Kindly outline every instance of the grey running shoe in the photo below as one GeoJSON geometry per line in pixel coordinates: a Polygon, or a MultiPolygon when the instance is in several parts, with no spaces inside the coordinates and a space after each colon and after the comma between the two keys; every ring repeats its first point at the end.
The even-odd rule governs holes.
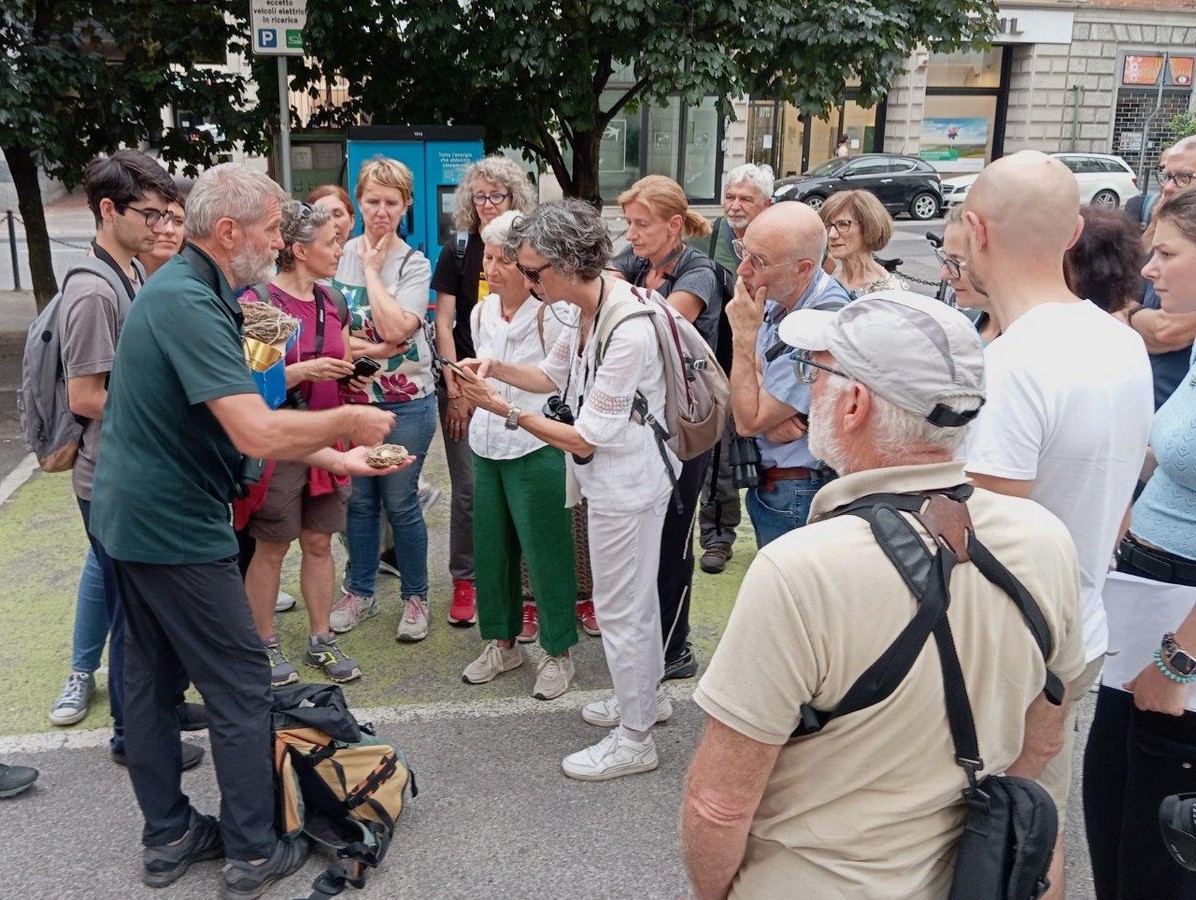
{"type": "Polygon", "coordinates": [[[416,642],[424,639],[428,633],[428,604],[426,598],[418,595],[412,595],[406,598],[404,613],[397,630],[396,639],[402,642],[416,642]]]}
{"type": "Polygon", "coordinates": [[[338,647],[334,635],[310,636],[304,660],[305,664],[320,669],[335,682],[344,683],[361,677],[362,673],[356,662],[344,654],[338,647]]]}
{"type": "Polygon", "coordinates": [[[222,900],[249,900],[259,897],[273,885],[297,871],[302,867],[310,852],[310,845],[306,837],[301,835],[294,840],[280,839],[270,858],[259,864],[241,860],[229,860],[223,868],[222,900]]]}
{"type": "Polygon", "coordinates": [[[375,596],[364,597],[345,590],[342,596],[333,606],[330,617],[330,626],[332,631],[338,634],[348,632],[365,620],[378,615],[380,610],[378,601],[375,596]]]}
{"type": "Polygon", "coordinates": [[[188,831],[178,843],[143,848],[143,863],[142,882],[150,887],[159,888],[167,886],[182,877],[192,863],[218,858],[224,856],[224,848],[218,823],[214,817],[200,814],[192,809],[188,831]]]}
{"type": "Polygon", "coordinates": [[[502,648],[492,639],[486,645],[481,654],[463,671],[462,680],[469,684],[481,684],[490,682],[500,674],[522,666],[524,661],[523,653],[518,647],[510,648],[502,648]]]}
{"type": "Polygon", "coordinates": [[[94,674],[85,672],[71,671],[61,693],[51,709],[50,720],[53,724],[61,726],[70,725],[81,721],[87,714],[90,702],[96,688],[94,674]]]}
{"type": "Polygon", "coordinates": [[[0,798],[8,798],[16,796],[31,787],[39,777],[38,769],[22,766],[11,766],[0,763],[0,798]]]}
{"type": "Polygon", "coordinates": [[[565,655],[560,657],[546,657],[540,664],[536,681],[533,690],[533,696],[540,700],[552,700],[562,695],[568,688],[575,675],[575,667],[570,655],[565,655]]]}
{"type": "Polygon", "coordinates": [[[274,642],[265,644],[265,649],[271,669],[271,687],[279,687],[299,681],[299,674],[297,670],[284,655],[278,642],[274,642]]]}

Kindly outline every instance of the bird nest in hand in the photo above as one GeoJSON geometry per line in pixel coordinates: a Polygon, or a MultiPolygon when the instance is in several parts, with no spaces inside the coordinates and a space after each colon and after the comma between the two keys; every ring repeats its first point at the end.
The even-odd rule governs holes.
{"type": "Polygon", "coordinates": [[[244,322],[244,337],[255,339],[271,346],[291,339],[299,327],[299,320],[286,314],[272,305],[258,302],[250,302],[241,305],[244,322]]]}
{"type": "Polygon", "coordinates": [[[366,463],[374,468],[386,468],[400,464],[408,458],[409,454],[404,446],[392,444],[381,444],[370,449],[366,454],[366,463]]]}

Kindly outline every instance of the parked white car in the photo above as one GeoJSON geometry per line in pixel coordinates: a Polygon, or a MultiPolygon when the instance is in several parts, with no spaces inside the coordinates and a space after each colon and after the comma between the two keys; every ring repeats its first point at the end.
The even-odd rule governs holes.
{"type": "MultiPolygon", "coordinates": [[[[1080,202],[1094,206],[1115,209],[1140,193],[1136,175],[1129,165],[1118,156],[1102,154],[1059,152],[1050,154],[1065,164],[1074,174],[1080,187],[1080,202]]],[[[948,207],[960,204],[966,199],[968,191],[979,174],[971,174],[942,180],[943,203],[948,207]]]]}

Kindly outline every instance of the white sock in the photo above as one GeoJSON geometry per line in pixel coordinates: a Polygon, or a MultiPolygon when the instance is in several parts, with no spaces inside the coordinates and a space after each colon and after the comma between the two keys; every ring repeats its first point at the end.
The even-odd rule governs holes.
{"type": "Polygon", "coordinates": [[[637,743],[644,743],[650,738],[650,730],[639,731],[628,728],[624,725],[620,724],[618,728],[621,735],[626,738],[637,743]]]}

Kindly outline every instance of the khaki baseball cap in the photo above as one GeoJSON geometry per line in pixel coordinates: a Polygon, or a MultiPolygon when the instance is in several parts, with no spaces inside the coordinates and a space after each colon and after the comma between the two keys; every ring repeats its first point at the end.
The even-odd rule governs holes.
{"type": "Polygon", "coordinates": [[[942,427],[961,427],[974,419],[985,399],[984,359],[978,332],[966,316],[937,300],[904,290],[889,290],[866,295],[835,311],[811,309],[794,311],[783,319],[778,330],[781,340],[800,351],[829,351],[843,370],[883,398],[942,427]],[[979,400],[979,405],[961,402],[979,400]]]}

